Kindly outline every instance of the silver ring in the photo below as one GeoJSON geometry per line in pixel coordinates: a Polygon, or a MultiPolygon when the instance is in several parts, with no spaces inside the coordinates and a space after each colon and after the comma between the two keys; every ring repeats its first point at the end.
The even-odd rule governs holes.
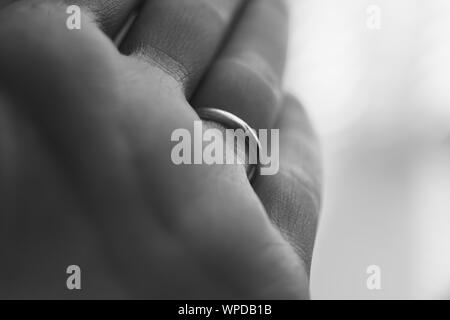
{"type": "MultiPolygon", "coordinates": [[[[242,129],[246,135],[248,135],[249,139],[253,140],[253,144],[257,146],[256,155],[257,160],[255,164],[249,163],[248,162],[246,172],[249,181],[252,182],[257,174],[259,174],[260,169],[259,164],[259,153],[261,148],[261,144],[259,139],[254,129],[253,129],[244,121],[242,119],[231,113],[220,109],[212,108],[200,108],[196,110],[198,115],[202,120],[211,121],[218,123],[225,127],[227,129],[242,129]]],[[[249,150],[251,152],[250,147],[249,150]]]]}

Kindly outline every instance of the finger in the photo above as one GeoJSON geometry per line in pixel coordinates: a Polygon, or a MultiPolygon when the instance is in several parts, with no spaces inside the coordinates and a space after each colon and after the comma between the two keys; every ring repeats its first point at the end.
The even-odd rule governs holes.
{"type": "Polygon", "coordinates": [[[277,107],[280,102],[280,87],[284,69],[287,44],[287,11],[283,0],[253,0],[246,8],[238,24],[232,33],[231,38],[203,80],[192,101],[193,107],[213,107],[225,109],[242,118],[255,128],[269,128],[272,123],[277,112],[277,107]]]}
{"type": "Polygon", "coordinates": [[[244,0],[148,0],[143,7],[121,46],[121,51],[126,54],[132,54],[139,55],[145,59],[159,66],[178,80],[185,89],[187,97],[193,91],[219,47],[241,5],[244,0]]]}
{"type": "MultiPolygon", "coordinates": [[[[136,9],[142,0],[129,0],[125,1],[119,0],[62,0],[62,3],[68,6],[73,5],[77,5],[83,8],[85,12],[89,12],[93,14],[97,23],[101,30],[105,32],[108,36],[113,37],[118,33],[127,20],[131,12],[136,9]]],[[[14,2],[19,0],[0,0],[0,9],[14,2]]],[[[21,1],[42,2],[46,0],[23,0],[21,1]]]]}
{"type": "Polygon", "coordinates": [[[280,168],[278,174],[271,176],[259,176],[255,183],[255,189],[266,209],[271,219],[279,228],[282,233],[290,242],[305,263],[306,269],[309,270],[316,231],[321,199],[321,186],[320,151],[316,137],[304,109],[296,99],[290,96],[286,96],[283,103],[283,107],[276,121],[275,127],[280,129],[280,168]]]}

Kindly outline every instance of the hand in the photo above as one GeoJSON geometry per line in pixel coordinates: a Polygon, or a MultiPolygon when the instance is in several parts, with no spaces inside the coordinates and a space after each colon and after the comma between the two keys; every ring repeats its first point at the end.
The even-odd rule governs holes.
{"type": "Polygon", "coordinates": [[[52,298],[71,297],[97,298],[308,298],[308,274],[320,201],[318,161],[314,136],[304,111],[292,97],[282,95],[280,89],[286,42],[286,13],[276,0],[255,0],[246,5],[225,46],[221,48],[222,41],[241,3],[216,1],[197,7],[187,0],[179,2],[184,10],[168,1],[147,1],[121,47],[122,55],[101,30],[116,30],[113,22],[107,29],[100,19],[100,28],[85,15],[82,30],[70,31],[64,27],[67,16],[64,8],[51,2],[19,1],[4,7],[0,14],[0,207],[1,244],[0,297],[52,298]],[[191,129],[197,117],[193,108],[202,106],[226,108],[258,128],[280,128],[280,172],[276,176],[259,177],[252,189],[242,167],[226,165],[175,166],[171,160],[171,133],[178,128],[191,129]],[[73,293],[65,288],[66,266],[78,264],[83,270],[83,291],[73,293]]]}

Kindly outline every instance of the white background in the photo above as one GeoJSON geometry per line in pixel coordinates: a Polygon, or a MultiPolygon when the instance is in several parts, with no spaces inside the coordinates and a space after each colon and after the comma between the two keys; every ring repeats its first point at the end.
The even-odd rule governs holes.
{"type": "Polygon", "coordinates": [[[322,139],[325,171],[325,191],[324,205],[313,265],[311,285],[313,298],[363,299],[422,298],[450,298],[450,0],[290,0],[292,6],[291,31],[292,43],[285,87],[298,96],[308,111],[322,139]],[[380,266],[382,271],[382,291],[369,291],[366,286],[366,267],[374,264],[380,266]],[[374,30],[367,27],[368,14],[366,10],[371,5],[377,5],[381,10],[381,30],[374,30]]]}

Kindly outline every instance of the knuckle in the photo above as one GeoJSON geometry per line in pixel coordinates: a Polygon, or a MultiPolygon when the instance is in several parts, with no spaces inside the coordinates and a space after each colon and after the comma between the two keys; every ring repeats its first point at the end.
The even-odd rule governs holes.
{"type": "MultiPolygon", "coordinates": [[[[206,101],[211,105],[220,102],[220,106],[228,108],[230,112],[234,113],[244,119],[255,128],[269,128],[273,123],[278,110],[280,106],[282,97],[279,85],[279,81],[270,67],[263,63],[249,63],[247,58],[223,58],[216,63],[213,77],[208,78],[206,83],[210,87],[208,96],[210,101],[206,101]]],[[[201,102],[205,104],[206,100],[201,102]]]]}
{"type": "Polygon", "coordinates": [[[235,71],[238,76],[242,79],[242,90],[254,101],[248,101],[247,109],[253,109],[252,120],[258,113],[266,116],[265,121],[267,125],[272,122],[280,106],[281,98],[280,81],[271,67],[262,59],[237,58],[229,61],[232,68],[228,68],[229,72],[235,71]],[[248,62],[252,60],[252,64],[248,62]]]}

